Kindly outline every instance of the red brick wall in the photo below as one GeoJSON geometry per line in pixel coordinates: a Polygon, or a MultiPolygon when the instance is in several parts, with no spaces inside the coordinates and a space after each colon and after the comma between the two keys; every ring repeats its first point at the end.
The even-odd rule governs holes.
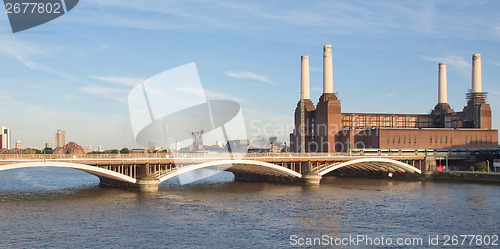
{"type": "Polygon", "coordinates": [[[379,140],[380,148],[387,148],[432,149],[455,148],[498,148],[498,130],[464,129],[379,129],[379,140]]]}

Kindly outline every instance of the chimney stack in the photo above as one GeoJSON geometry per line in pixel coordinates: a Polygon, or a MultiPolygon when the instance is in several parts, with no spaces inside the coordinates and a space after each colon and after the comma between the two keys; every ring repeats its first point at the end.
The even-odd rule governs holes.
{"type": "Polygon", "coordinates": [[[301,97],[300,95],[301,100],[308,99],[310,99],[310,87],[309,68],[309,59],[308,55],[304,55],[302,56],[301,57],[301,97]]]}
{"type": "Polygon", "coordinates": [[[481,93],[482,91],[482,85],[481,66],[481,55],[479,54],[473,54],[472,59],[472,93],[481,93]]]}
{"type": "Polygon", "coordinates": [[[323,93],[333,93],[333,72],[332,51],[332,45],[325,45],[324,48],[324,54],[323,75],[323,93]]]}
{"type": "Polygon", "coordinates": [[[447,102],[447,76],[446,63],[439,63],[439,68],[438,85],[439,83],[438,90],[438,103],[446,104],[447,102]]]}

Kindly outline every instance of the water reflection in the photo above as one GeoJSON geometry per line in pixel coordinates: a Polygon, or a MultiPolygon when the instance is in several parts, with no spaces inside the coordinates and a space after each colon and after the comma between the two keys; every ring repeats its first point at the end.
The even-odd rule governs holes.
{"type": "Polygon", "coordinates": [[[400,181],[392,179],[364,179],[329,177],[322,180],[321,186],[311,187],[293,185],[251,182],[233,182],[232,173],[221,173],[196,184],[182,185],[175,179],[163,183],[158,194],[144,194],[118,189],[98,187],[98,180],[92,176],[75,170],[51,168],[37,169],[27,172],[0,172],[0,238],[0,248],[42,247],[219,247],[223,245],[229,247],[288,247],[291,234],[307,237],[316,237],[325,234],[333,236],[343,236],[351,234],[367,234],[371,236],[425,236],[438,234],[497,233],[500,229],[497,214],[500,209],[500,187],[492,185],[435,183],[427,182],[400,181]]]}

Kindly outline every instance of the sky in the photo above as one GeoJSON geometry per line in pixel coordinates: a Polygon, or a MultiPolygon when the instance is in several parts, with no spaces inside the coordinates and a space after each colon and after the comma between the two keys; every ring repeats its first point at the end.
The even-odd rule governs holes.
{"type": "MultiPolygon", "coordinates": [[[[394,0],[308,1],[234,1],[200,0],[171,1],[81,0],[75,8],[57,19],[28,30],[12,33],[7,15],[0,10],[0,124],[12,129],[12,142],[22,141],[24,147],[43,147],[46,141],[54,142],[57,129],[66,130],[66,142],[74,141],[83,146],[110,148],[141,148],[135,141],[128,112],[127,96],[134,87],[154,75],[195,61],[205,93],[211,98],[233,100],[240,104],[248,136],[255,145],[271,136],[277,136],[279,141],[288,142],[288,134],[292,131],[293,113],[299,99],[300,83],[300,55],[310,55],[311,99],[316,104],[322,92],[322,49],[325,44],[333,44],[334,90],[339,94],[343,112],[396,113],[429,113],[437,103],[438,62],[446,62],[448,71],[448,102],[455,111],[461,111],[466,103],[465,95],[471,87],[471,68],[472,54],[482,54],[483,91],[488,92],[488,101],[492,109],[494,130],[500,127],[500,81],[500,1],[425,0],[417,1],[394,0]]],[[[210,145],[216,141],[204,141],[210,145]]]]}

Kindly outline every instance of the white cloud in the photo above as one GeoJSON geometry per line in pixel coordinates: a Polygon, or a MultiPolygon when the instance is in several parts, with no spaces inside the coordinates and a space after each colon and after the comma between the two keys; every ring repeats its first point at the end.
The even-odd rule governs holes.
{"type": "Polygon", "coordinates": [[[81,91],[98,96],[102,98],[113,100],[125,103],[127,102],[127,98],[128,90],[126,89],[113,88],[105,87],[84,87],[79,89],[81,90],[81,91]]]}
{"type": "Polygon", "coordinates": [[[443,62],[447,64],[447,68],[449,68],[453,69],[457,71],[466,72],[470,72],[471,68],[471,64],[464,58],[459,56],[448,55],[450,56],[440,57],[427,57],[425,56],[419,57],[423,60],[439,63],[443,63],[443,62]]]}
{"type": "Polygon", "coordinates": [[[127,86],[135,86],[143,82],[146,79],[138,78],[125,77],[115,76],[100,76],[90,75],[89,77],[93,79],[97,79],[97,80],[109,82],[127,86]]]}
{"type": "Polygon", "coordinates": [[[200,30],[215,29],[222,29],[249,34],[256,34],[271,39],[292,33],[302,35],[296,37],[306,37],[303,33],[328,34],[343,34],[368,36],[379,35],[396,36],[414,34],[432,36],[443,34],[450,38],[469,38],[472,33],[485,37],[497,39],[499,34],[490,31],[500,29],[493,20],[497,20],[497,13],[492,10],[488,13],[480,12],[482,8],[472,8],[482,4],[465,1],[455,1],[451,4],[433,0],[424,0],[416,2],[387,0],[371,1],[329,1],[313,0],[305,2],[301,1],[293,1],[286,4],[273,1],[249,1],[245,2],[237,1],[188,0],[182,1],[164,0],[162,1],[90,0],[85,3],[94,6],[90,6],[91,12],[68,17],[74,21],[100,25],[119,26],[146,29],[196,29],[200,30]],[[484,29],[475,29],[476,26],[485,27],[484,29]],[[469,16],[476,16],[472,20],[469,16]]]}
{"type": "Polygon", "coordinates": [[[187,93],[198,96],[203,98],[205,97],[205,93],[204,93],[203,89],[199,88],[189,87],[179,87],[174,89],[176,91],[187,93]]]}
{"type": "Polygon", "coordinates": [[[0,53],[6,55],[11,58],[17,60],[22,63],[27,67],[31,69],[37,69],[38,66],[32,60],[30,57],[35,56],[42,55],[46,55],[44,51],[49,51],[42,46],[28,42],[2,35],[0,38],[0,53]]]}
{"type": "Polygon", "coordinates": [[[239,79],[252,79],[267,83],[272,84],[274,84],[274,82],[273,82],[266,77],[268,76],[260,75],[256,74],[256,73],[245,71],[238,71],[236,72],[230,71],[224,73],[227,75],[227,76],[239,79]]]}
{"type": "Polygon", "coordinates": [[[20,101],[16,100],[9,96],[0,96],[0,105],[5,108],[14,108],[19,109],[20,107],[25,105],[26,104],[20,101]]]}
{"type": "Polygon", "coordinates": [[[210,90],[205,89],[205,93],[207,98],[210,99],[230,100],[232,100],[239,103],[246,103],[248,102],[244,99],[237,97],[233,95],[222,93],[210,90]]]}
{"type": "Polygon", "coordinates": [[[72,75],[56,69],[45,64],[40,63],[36,63],[33,58],[38,58],[42,57],[47,58],[58,61],[64,61],[59,58],[59,55],[63,54],[60,46],[55,46],[53,45],[49,46],[38,43],[30,42],[18,39],[14,37],[1,35],[0,38],[0,54],[3,54],[22,63],[22,64],[30,69],[43,71],[47,72],[68,78],[74,81],[81,81],[80,79],[72,75]]]}

